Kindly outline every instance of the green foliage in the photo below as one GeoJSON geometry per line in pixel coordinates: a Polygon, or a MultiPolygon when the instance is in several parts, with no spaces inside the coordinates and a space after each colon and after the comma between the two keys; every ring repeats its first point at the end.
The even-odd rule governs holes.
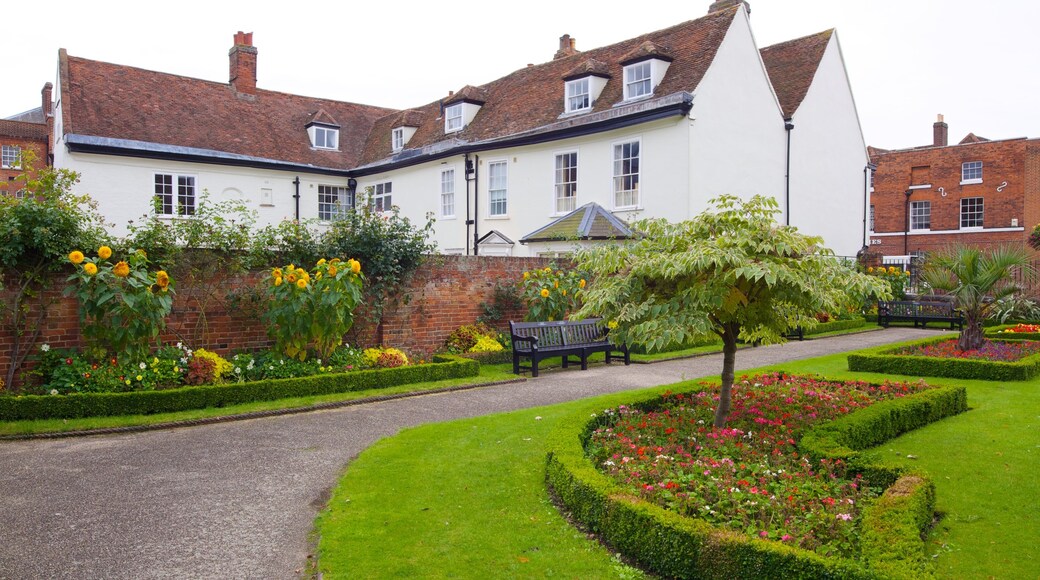
{"type": "MultiPolygon", "coordinates": [[[[627,494],[605,475],[598,471],[585,456],[584,443],[603,419],[600,415],[590,419],[587,409],[561,422],[549,437],[546,482],[572,516],[623,554],[662,577],[691,578],[876,578],[898,569],[891,551],[902,554],[907,544],[921,544],[921,528],[892,530],[906,535],[893,536],[891,546],[873,544],[869,562],[886,562],[877,570],[849,560],[823,556],[775,542],[752,539],[742,534],[716,529],[701,520],[686,518],[627,494]]],[[[940,388],[877,404],[850,414],[837,420],[847,425],[829,437],[840,441],[835,445],[848,452],[870,437],[841,438],[844,433],[869,432],[881,437],[893,437],[912,424],[918,426],[967,409],[964,388],[940,388]],[[881,407],[868,418],[862,420],[860,415],[881,407]]],[[[640,408],[658,398],[656,393],[631,400],[630,406],[640,408]]],[[[925,563],[903,558],[907,571],[924,569],[925,563]]],[[[916,504],[907,508],[916,523],[920,510],[916,504]]],[[[817,436],[815,446],[826,449],[817,436]]],[[[888,508],[892,514],[901,508],[894,506],[888,508]]],[[[889,473],[882,465],[876,472],[889,473]]],[[[861,461],[858,467],[868,467],[867,461],[861,461]]],[[[807,444],[804,435],[800,446],[807,444]]],[[[809,432],[826,427],[828,423],[809,432]]]]}
{"type": "Polygon", "coordinates": [[[364,266],[366,279],[366,296],[370,301],[373,317],[380,319],[387,300],[397,296],[421,265],[425,254],[433,252],[437,247],[430,240],[433,230],[433,220],[428,221],[423,228],[415,228],[409,219],[401,216],[396,206],[389,212],[378,213],[363,203],[356,210],[346,212],[342,219],[334,221],[321,239],[322,255],[341,258],[354,257],[364,266]]]}
{"type": "Polygon", "coordinates": [[[120,361],[114,357],[106,359],[91,358],[71,350],[52,349],[47,345],[42,345],[37,360],[37,365],[28,374],[38,378],[33,385],[25,387],[27,392],[35,394],[59,394],[146,391],[176,387],[181,385],[185,366],[180,360],[184,354],[179,348],[159,348],[148,361],[120,361]]]}
{"type": "Polygon", "coordinates": [[[1024,248],[1016,246],[1004,246],[985,251],[973,246],[956,245],[929,256],[922,275],[923,280],[930,288],[947,292],[952,295],[955,307],[964,313],[965,325],[958,342],[958,347],[962,350],[977,349],[983,342],[982,324],[1001,300],[1016,294],[1021,290],[1010,278],[1015,269],[1030,271],[1029,257],[1024,248]]]}
{"type": "Polygon", "coordinates": [[[572,270],[565,272],[553,264],[544,268],[524,272],[520,285],[520,297],[528,310],[525,321],[553,321],[564,320],[567,315],[579,308],[586,283],[584,278],[578,271],[572,270]]]}
{"type": "Polygon", "coordinates": [[[323,251],[317,222],[311,221],[284,220],[277,224],[265,226],[252,234],[253,240],[249,256],[249,262],[252,267],[263,268],[275,263],[315,263],[321,256],[323,251]]]}
{"type": "Polygon", "coordinates": [[[128,415],[143,415],[227,406],[256,401],[272,401],[285,398],[318,395],[389,387],[419,382],[475,376],[479,373],[478,362],[447,355],[436,357],[431,364],[388,369],[378,369],[338,374],[325,374],[289,379],[269,379],[257,381],[162,390],[119,393],[87,393],[58,396],[48,395],[8,396],[0,397],[0,421],[128,415]]]}
{"type": "Polygon", "coordinates": [[[489,325],[502,321],[508,311],[515,310],[521,307],[522,305],[517,289],[513,284],[495,283],[491,302],[481,302],[480,307],[483,313],[477,318],[477,322],[489,325]]]}
{"type": "Polygon", "coordinates": [[[496,339],[489,336],[480,336],[476,343],[470,350],[470,352],[477,353],[482,353],[499,352],[504,350],[503,346],[496,339]]]}
{"type": "Polygon", "coordinates": [[[353,259],[343,262],[336,258],[331,261],[319,260],[311,272],[292,264],[272,270],[271,278],[262,280],[261,284],[266,285],[271,299],[264,316],[269,335],[276,340],[276,349],[290,358],[299,357],[302,361],[306,356],[308,347],[313,344],[320,358],[328,359],[342,343],[343,337],[353,325],[355,308],[362,302],[362,277],[360,263],[353,259]]]}
{"type": "Polygon", "coordinates": [[[650,352],[715,335],[723,340],[722,393],[714,425],[722,427],[728,414],[737,341],[771,343],[783,342],[788,331],[799,326],[808,331],[817,325],[816,313],[842,311],[861,303],[867,296],[888,296],[889,290],[881,280],[855,272],[852,266],[836,259],[819,238],[801,234],[794,227],[779,225],[774,219],[780,212],[775,199],[756,196],[746,202],[732,196],[722,196],[711,201],[712,208],[689,221],[674,224],[663,219],[643,220],[632,225],[643,236],[629,242],[580,249],[576,257],[581,270],[590,272],[596,282],[583,294],[585,304],[576,316],[580,318],[599,316],[610,321],[612,339],[631,348],[640,344],[650,352]]]}
{"type": "Polygon", "coordinates": [[[1015,362],[1001,362],[982,360],[931,357],[925,356],[897,355],[893,353],[907,346],[932,344],[947,341],[946,337],[925,339],[904,343],[898,348],[887,346],[861,350],[848,355],[848,370],[915,376],[942,377],[985,380],[990,381],[1015,381],[1026,380],[1040,374],[1040,354],[1027,357],[1015,362]]]}
{"type": "Polygon", "coordinates": [[[866,323],[865,319],[861,318],[853,318],[849,319],[833,319],[827,322],[821,322],[811,329],[804,332],[805,336],[816,335],[864,327],[866,323]]]}
{"type": "Polygon", "coordinates": [[[912,580],[935,577],[933,567],[926,555],[920,531],[930,527],[935,511],[935,485],[929,480],[914,476],[906,476],[897,481],[872,505],[865,512],[862,523],[862,557],[867,566],[887,578],[912,580]]]}
{"type": "Polygon", "coordinates": [[[1040,305],[1035,301],[1020,294],[1015,294],[997,300],[983,326],[986,326],[990,323],[1007,324],[1013,321],[1029,321],[1033,322],[1040,321],[1040,305]]]}
{"type": "Polygon", "coordinates": [[[165,271],[150,272],[148,259],[143,251],[134,251],[125,260],[114,263],[109,260],[112,251],[103,245],[98,251],[98,257],[87,259],[78,250],[70,253],[69,258],[77,270],[67,279],[70,283],[65,293],[76,297],[79,303],[79,315],[83,335],[95,350],[97,359],[115,355],[125,362],[143,361],[149,354],[152,343],[157,341],[173,303],[173,281],[165,271]]]}

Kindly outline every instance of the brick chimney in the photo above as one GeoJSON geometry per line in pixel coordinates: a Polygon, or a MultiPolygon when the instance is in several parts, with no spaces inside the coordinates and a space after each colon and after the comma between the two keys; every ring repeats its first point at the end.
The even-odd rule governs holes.
{"type": "Polygon", "coordinates": [[[575,48],[576,40],[577,39],[571,38],[569,34],[563,34],[559,40],[559,49],[554,56],[554,60],[567,57],[581,52],[575,48]]]}
{"type": "Polygon", "coordinates": [[[234,35],[234,46],[229,50],[230,70],[229,83],[236,93],[256,96],[256,80],[257,50],[252,44],[252,32],[246,33],[239,31],[234,35]]]}
{"type": "Polygon", "coordinates": [[[53,88],[52,83],[46,82],[41,92],[41,101],[42,111],[46,122],[48,139],[44,153],[45,159],[48,166],[52,164],[51,153],[54,141],[54,120],[52,96],[53,88]]]}
{"type": "Polygon", "coordinates": [[[750,14],[751,10],[748,2],[740,0],[717,0],[710,5],[708,11],[709,14],[714,12],[731,8],[736,6],[739,4],[744,4],[747,13],[750,14]]]}
{"type": "Polygon", "coordinates": [[[937,115],[937,120],[933,125],[933,146],[938,147],[944,147],[948,145],[948,126],[944,121],[944,117],[941,113],[937,115]]]}

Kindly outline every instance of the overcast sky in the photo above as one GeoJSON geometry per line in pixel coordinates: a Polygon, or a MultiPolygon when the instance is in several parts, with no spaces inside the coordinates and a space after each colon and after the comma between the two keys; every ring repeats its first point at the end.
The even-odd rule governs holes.
{"type": "MultiPolygon", "coordinates": [[[[253,32],[258,52],[258,85],[265,89],[398,108],[423,105],[467,84],[480,85],[532,63],[550,61],[564,32],[576,38],[578,50],[602,46],[703,16],[712,0],[658,1],[633,3],[540,1],[494,2],[301,2],[278,3],[276,11],[259,2],[134,2],[59,0],[14,15],[7,11],[0,43],[5,60],[0,88],[0,119],[38,106],[43,83],[54,80],[58,48],[66,48],[71,55],[227,83],[228,53],[235,31],[253,32]]],[[[929,144],[936,113],[944,113],[954,143],[970,131],[987,138],[1040,137],[1040,49],[1035,40],[1040,24],[1040,2],[1021,0],[990,2],[956,0],[751,0],[751,25],[760,47],[836,27],[868,145],[890,148],[929,144]]]]}

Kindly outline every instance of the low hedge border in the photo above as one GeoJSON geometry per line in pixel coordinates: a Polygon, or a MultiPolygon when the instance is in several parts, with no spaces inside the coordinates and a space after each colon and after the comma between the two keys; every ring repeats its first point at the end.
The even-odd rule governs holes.
{"type": "Polygon", "coordinates": [[[862,556],[869,568],[888,578],[912,580],[933,575],[921,534],[931,523],[935,509],[935,484],[928,479],[911,475],[899,479],[865,512],[861,526],[861,544],[862,556]]]}
{"type": "Polygon", "coordinates": [[[1019,340],[1040,340],[1040,333],[1001,333],[1000,331],[1008,328],[1012,328],[1017,325],[1011,324],[1006,324],[995,327],[988,327],[984,333],[984,336],[988,339],[1019,340]]]}
{"type": "Polygon", "coordinates": [[[835,320],[819,323],[813,328],[804,330],[804,336],[809,336],[851,329],[863,327],[867,324],[865,318],[853,318],[855,319],[835,320]]]}
{"type": "Polygon", "coordinates": [[[0,396],[0,420],[6,421],[126,415],[142,415],[190,410],[288,398],[384,388],[413,383],[478,376],[479,362],[449,355],[436,355],[431,364],[284,379],[275,379],[243,383],[189,387],[165,390],[121,393],[80,393],[65,395],[0,396]]]}
{"type": "Polygon", "coordinates": [[[930,338],[858,351],[847,355],[849,371],[888,373],[906,375],[987,380],[994,381],[1027,380],[1040,373],[1040,354],[1030,356],[1014,362],[1002,362],[903,355],[894,354],[897,350],[908,346],[932,344],[948,340],[948,337],[930,338]]]}
{"type": "MultiPolygon", "coordinates": [[[[546,474],[547,485],[570,514],[615,549],[657,575],[679,578],[829,578],[858,579],[930,575],[926,559],[914,557],[917,543],[921,543],[921,514],[934,512],[934,492],[921,498],[915,493],[912,501],[883,503],[874,514],[869,509],[863,518],[881,533],[899,533],[900,537],[869,543],[868,565],[842,558],[828,557],[776,542],[759,540],[732,531],[716,528],[701,520],[684,517],[633,496],[595,468],[585,457],[584,446],[591,434],[605,419],[592,412],[599,407],[589,407],[560,422],[548,438],[546,474]],[[912,521],[912,527],[882,523],[912,521]]],[[[843,422],[883,404],[888,407],[831,434],[831,440],[842,443],[840,448],[851,453],[860,443],[892,437],[921,422],[906,417],[921,406],[932,410],[926,415],[933,420],[967,409],[964,388],[943,388],[941,396],[929,391],[894,401],[886,401],[844,417],[843,422]],[[927,393],[926,401],[917,400],[927,393]]],[[[633,400],[631,406],[645,408],[661,397],[658,392],[633,400]]],[[[820,451],[838,451],[817,440],[820,451]]],[[[884,473],[895,473],[895,469],[885,467],[884,473]]]]}

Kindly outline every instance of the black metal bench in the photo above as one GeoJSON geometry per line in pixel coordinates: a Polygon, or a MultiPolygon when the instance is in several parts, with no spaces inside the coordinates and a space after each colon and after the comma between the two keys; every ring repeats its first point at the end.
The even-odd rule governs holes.
{"type": "Polygon", "coordinates": [[[625,366],[630,364],[630,354],[627,347],[613,345],[608,338],[608,329],[599,318],[576,321],[562,321],[519,323],[510,321],[513,367],[514,374],[519,374],[523,370],[531,370],[533,378],[539,375],[539,362],[548,358],[560,357],[564,368],[569,366],[571,356],[577,356],[582,370],[588,370],[588,355],[599,352],[605,353],[606,363],[610,364],[615,356],[623,358],[625,366]],[[530,366],[521,367],[520,362],[521,358],[531,359],[530,366]]]}
{"type": "Polygon", "coordinates": [[[948,322],[952,331],[956,325],[962,331],[964,322],[963,314],[958,310],[954,308],[952,303],[935,301],[929,302],[907,301],[892,301],[886,302],[878,301],[878,325],[887,328],[891,322],[902,321],[913,322],[915,328],[919,326],[923,329],[930,322],[948,322]]]}

